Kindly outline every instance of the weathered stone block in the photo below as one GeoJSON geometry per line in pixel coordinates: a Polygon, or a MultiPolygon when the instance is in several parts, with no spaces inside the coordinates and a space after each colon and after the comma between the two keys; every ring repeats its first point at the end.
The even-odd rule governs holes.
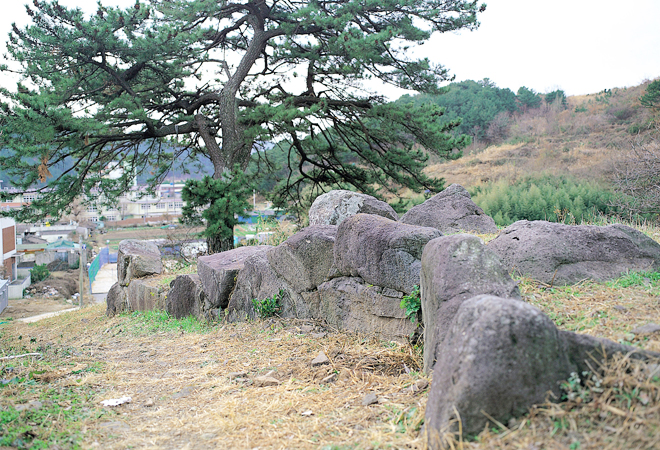
{"type": "Polygon", "coordinates": [[[280,302],[281,307],[280,316],[294,318],[312,318],[314,313],[310,310],[310,306],[301,295],[297,292],[281,277],[277,273],[270,264],[267,255],[267,250],[263,250],[246,259],[243,268],[239,271],[236,281],[236,286],[231,296],[226,312],[228,321],[240,321],[248,319],[257,319],[257,314],[252,303],[252,299],[262,300],[279,294],[281,289],[283,295],[280,302]]]}
{"type": "Polygon", "coordinates": [[[225,309],[229,302],[229,296],[234,288],[237,275],[239,271],[243,268],[245,260],[258,252],[271,248],[271,246],[244,246],[231,250],[206,256],[199,257],[197,261],[198,272],[205,294],[205,304],[204,309],[208,310],[220,308],[225,309]]]}
{"type": "Polygon", "coordinates": [[[421,267],[420,257],[425,246],[429,241],[443,235],[438,229],[404,224],[378,216],[366,214],[358,214],[347,219],[339,225],[334,250],[334,264],[340,276],[359,277],[369,284],[390,288],[405,293],[410,293],[415,285],[419,285],[419,275],[421,267]]]}
{"type": "Polygon", "coordinates": [[[313,225],[302,230],[292,236],[280,245],[269,250],[267,254],[270,264],[277,273],[288,282],[295,291],[300,292],[313,290],[327,279],[329,273],[333,263],[334,253],[334,245],[338,227],[331,225],[313,225]]]}
{"type": "Polygon", "coordinates": [[[189,316],[194,316],[203,319],[210,320],[210,313],[204,310],[205,296],[201,281],[199,276],[195,274],[178,275],[171,283],[171,287],[166,298],[166,310],[172,316],[178,319],[189,316]]]}
{"type": "Polygon", "coordinates": [[[413,207],[399,220],[403,223],[435,228],[447,234],[463,231],[474,231],[480,233],[497,233],[497,227],[493,219],[485,214],[483,210],[472,201],[469,192],[458,184],[452,184],[446,189],[419,205],[413,207]]]}
{"type": "Polygon", "coordinates": [[[422,313],[425,326],[424,337],[424,370],[428,373],[432,369],[436,356],[436,348],[442,341],[458,309],[463,302],[479,294],[488,294],[506,298],[521,298],[516,282],[511,279],[506,268],[495,253],[488,249],[478,237],[466,234],[438,237],[428,243],[422,255],[421,287],[422,313]]]}
{"type": "Polygon", "coordinates": [[[309,221],[310,225],[339,225],[342,221],[351,216],[360,213],[377,215],[388,218],[395,221],[398,220],[398,215],[390,205],[373,197],[368,195],[345,190],[333,190],[316,198],[309,210],[309,221]]]}
{"type": "Polygon", "coordinates": [[[585,279],[592,279],[600,281],[617,278],[627,270],[639,271],[660,269],[660,244],[635,229],[620,224],[616,224],[602,227],[586,225],[574,226],[542,221],[519,221],[504,229],[497,238],[488,243],[488,248],[497,253],[508,268],[541,282],[562,285],[575,283],[585,279]]]}
{"type": "Polygon", "coordinates": [[[124,311],[128,310],[128,306],[127,295],[126,289],[118,283],[114,283],[111,287],[107,294],[106,299],[107,308],[106,311],[106,316],[111,317],[124,311]]]}
{"type": "Polygon", "coordinates": [[[474,435],[484,429],[491,417],[500,423],[507,423],[509,419],[525,414],[532,405],[543,403],[552,394],[551,400],[561,398],[560,384],[574,374],[600,367],[599,363],[617,353],[625,353],[634,358],[643,359],[658,357],[657,353],[646,352],[603,339],[559,331],[551,320],[537,308],[522,301],[481,295],[462,303],[439,350],[425,415],[425,432],[430,449],[442,449],[441,436],[446,431],[459,431],[455,418],[459,415],[464,436],[474,435]]]}
{"type": "Polygon", "coordinates": [[[128,239],[130,240],[124,240],[119,243],[117,266],[119,284],[123,286],[128,286],[131,280],[149,275],[158,274],[162,273],[162,263],[160,251],[155,243],[145,241],[128,239]]]}
{"type": "Polygon", "coordinates": [[[327,321],[327,323],[340,330],[370,334],[374,334],[384,339],[405,341],[417,328],[417,324],[410,321],[400,307],[402,293],[376,286],[369,286],[360,278],[341,277],[329,281],[320,285],[318,289],[320,298],[319,317],[327,321]]]}

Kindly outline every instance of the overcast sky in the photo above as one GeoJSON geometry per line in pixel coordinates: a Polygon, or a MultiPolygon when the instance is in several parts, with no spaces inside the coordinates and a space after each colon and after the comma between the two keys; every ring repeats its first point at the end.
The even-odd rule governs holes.
{"type": "MultiPolygon", "coordinates": [[[[501,87],[508,87],[515,92],[521,85],[543,93],[556,89],[562,89],[569,95],[595,93],[607,88],[634,86],[645,80],[660,77],[660,0],[630,0],[626,2],[610,0],[485,0],[488,9],[480,16],[481,26],[478,31],[437,35],[421,49],[421,54],[447,67],[457,80],[489,78],[501,87]]],[[[28,21],[24,6],[25,0],[4,0],[0,20],[0,38],[4,55],[4,46],[12,21],[24,26],[28,21]]],[[[71,6],[76,5],[92,11],[96,9],[96,0],[59,0],[62,5],[71,6]]],[[[102,4],[130,6],[135,0],[104,0],[102,4]]],[[[12,81],[1,76],[0,83],[6,85],[12,81]]],[[[391,96],[398,96],[390,91],[391,96]]]]}

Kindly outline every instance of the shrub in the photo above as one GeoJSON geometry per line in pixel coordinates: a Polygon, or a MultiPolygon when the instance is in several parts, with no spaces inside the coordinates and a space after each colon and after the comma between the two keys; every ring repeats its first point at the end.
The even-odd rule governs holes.
{"type": "Polygon", "coordinates": [[[419,286],[415,285],[413,289],[410,294],[404,296],[400,304],[400,308],[404,310],[408,318],[414,323],[418,318],[418,314],[421,309],[421,300],[419,286]]]}
{"type": "Polygon", "coordinates": [[[266,318],[271,317],[276,315],[280,312],[281,308],[281,302],[283,298],[284,293],[283,289],[280,289],[279,292],[270,298],[266,298],[262,300],[252,299],[252,303],[255,310],[260,318],[266,318]]]}
{"type": "Polygon", "coordinates": [[[660,126],[647,134],[639,134],[631,144],[631,148],[614,168],[613,182],[616,194],[612,201],[632,220],[634,216],[640,216],[646,218],[656,218],[660,211],[660,188],[657,183],[660,175],[660,126]]]}
{"type": "Polygon", "coordinates": [[[615,121],[621,122],[625,122],[631,118],[636,114],[636,110],[634,108],[627,106],[622,106],[620,107],[612,107],[607,110],[607,114],[611,116],[615,121]]]}
{"type": "Polygon", "coordinates": [[[542,176],[525,178],[512,183],[508,180],[502,180],[481,185],[472,189],[472,197],[474,202],[483,209],[485,213],[492,216],[498,226],[507,226],[518,220],[546,220],[554,222],[574,223],[592,219],[600,214],[609,214],[614,212],[610,205],[613,194],[595,183],[585,182],[578,182],[566,177],[542,176]]]}
{"type": "Polygon", "coordinates": [[[30,270],[31,280],[32,283],[37,283],[46,279],[51,275],[45,263],[41,265],[35,265],[33,269],[30,270]]]}

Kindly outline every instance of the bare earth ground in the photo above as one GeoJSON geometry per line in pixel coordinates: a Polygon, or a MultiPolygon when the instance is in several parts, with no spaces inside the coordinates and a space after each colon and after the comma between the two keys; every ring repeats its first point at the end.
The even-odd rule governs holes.
{"type": "MultiPolygon", "coordinates": [[[[347,439],[363,448],[391,443],[400,448],[420,448],[417,432],[423,416],[425,397],[413,384],[418,382],[423,389],[428,382],[416,371],[420,355],[407,345],[381,342],[368,338],[325,331],[313,323],[276,320],[219,326],[200,333],[185,333],[181,331],[151,331],[149,326],[128,316],[106,319],[100,305],[27,326],[13,324],[2,331],[4,344],[18,345],[17,334],[45,353],[45,359],[55,362],[64,351],[70,355],[39,376],[54,384],[89,388],[92,392],[88,407],[94,413],[82,422],[83,447],[124,448],[316,448],[321,444],[344,444],[347,439]],[[100,408],[100,400],[131,396],[132,403],[112,409],[100,408]],[[315,367],[310,363],[323,350],[330,358],[330,363],[315,367]],[[257,376],[269,374],[280,384],[260,387],[257,376]],[[379,398],[375,405],[363,407],[363,397],[374,392],[379,398]],[[232,380],[236,372],[245,372],[232,380]]],[[[14,402],[5,387],[1,399],[3,408],[14,402]]]]}
{"type": "MultiPolygon", "coordinates": [[[[348,333],[340,333],[311,322],[273,320],[205,327],[190,321],[169,320],[161,313],[124,315],[110,319],[104,316],[102,304],[33,324],[10,323],[1,326],[0,355],[39,351],[44,359],[26,358],[2,362],[2,379],[16,377],[25,381],[0,388],[0,417],[28,407],[12,416],[25,427],[19,439],[50,442],[45,448],[161,448],[312,449],[425,448],[420,436],[429,380],[418,372],[421,353],[407,344],[393,343],[348,333]],[[99,401],[131,396],[131,403],[116,407],[102,407],[99,401]],[[321,351],[330,357],[330,363],[315,367],[311,364],[321,351]],[[261,386],[258,377],[267,375],[275,379],[273,386],[261,386]],[[363,401],[368,393],[376,394],[378,403],[364,406],[363,401]],[[44,404],[40,409],[29,411],[36,400],[44,404]]],[[[566,389],[573,396],[558,404],[541,405],[521,420],[486,429],[472,442],[450,441],[455,448],[550,449],[660,449],[660,366],[633,363],[625,359],[613,362],[599,379],[587,379],[566,389]]],[[[651,322],[660,323],[660,283],[643,279],[638,284],[625,277],[622,283],[599,284],[587,282],[571,287],[551,287],[521,279],[521,289],[525,300],[543,309],[562,328],[606,337],[651,350],[660,350],[660,333],[643,335],[630,333],[635,327],[651,322]]]]}
{"type": "Polygon", "coordinates": [[[9,299],[8,306],[0,315],[0,321],[9,318],[18,319],[71,308],[74,304],[66,302],[66,298],[70,299],[73,292],[77,292],[78,284],[78,272],[70,271],[64,271],[60,272],[51,272],[50,278],[32,286],[50,286],[59,290],[62,295],[51,297],[32,296],[31,298],[15,299],[9,299]]]}
{"type": "Polygon", "coordinates": [[[28,299],[10,299],[8,307],[0,315],[0,322],[8,318],[16,319],[34,316],[50,312],[60,311],[71,308],[74,305],[66,303],[63,299],[30,298],[28,299]]]}

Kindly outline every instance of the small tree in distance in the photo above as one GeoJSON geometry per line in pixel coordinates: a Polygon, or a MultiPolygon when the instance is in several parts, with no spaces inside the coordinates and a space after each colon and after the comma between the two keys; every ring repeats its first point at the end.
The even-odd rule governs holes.
{"type": "Polygon", "coordinates": [[[189,180],[182,191],[182,197],[186,204],[183,208],[181,222],[187,225],[200,225],[206,222],[206,228],[203,233],[207,241],[207,250],[209,254],[225,251],[234,248],[233,235],[234,226],[240,222],[236,217],[243,214],[253,206],[248,201],[253,185],[246,174],[236,165],[232,174],[224,179],[217,179],[207,176],[200,180],[189,180]]]}
{"type": "Polygon", "coordinates": [[[542,100],[540,96],[535,91],[524,86],[523,86],[518,89],[516,98],[520,105],[523,111],[534,108],[538,108],[541,106],[542,100]]]}
{"type": "Polygon", "coordinates": [[[650,82],[646,89],[646,93],[640,97],[640,103],[644,106],[649,108],[653,108],[660,107],[660,79],[650,82]]]}
{"type": "Polygon", "coordinates": [[[561,105],[562,109],[566,109],[568,105],[567,104],[567,99],[564,91],[560,89],[553,91],[545,94],[545,100],[546,104],[550,105],[555,104],[561,105]]]}

